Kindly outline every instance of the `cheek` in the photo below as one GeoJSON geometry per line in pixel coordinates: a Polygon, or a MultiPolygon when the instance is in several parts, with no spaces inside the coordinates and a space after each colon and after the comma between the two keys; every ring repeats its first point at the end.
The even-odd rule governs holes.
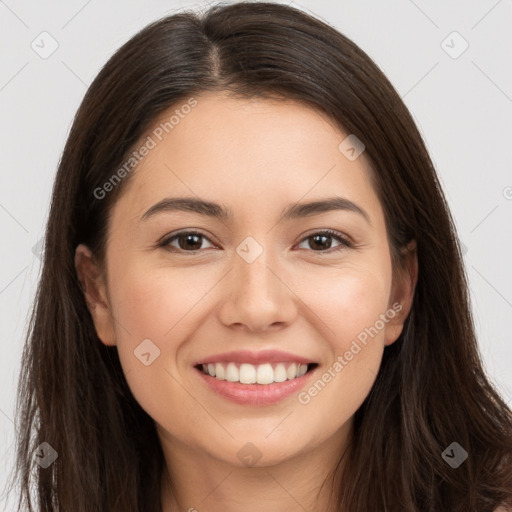
{"type": "Polygon", "coordinates": [[[135,265],[130,268],[123,267],[123,273],[119,272],[112,277],[112,281],[116,282],[115,293],[112,297],[113,311],[116,318],[116,331],[119,335],[121,344],[131,346],[140,342],[146,338],[150,338],[157,344],[172,346],[172,340],[177,339],[176,332],[182,329],[187,323],[189,314],[201,301],[207,294],[211,287],[210,278],[203,271],[195,269],[152,268],[152,269],[139,268],[135,265]]]}
{"type": "MultiPolygon", "coordinates": [[[[308,319],[319,327],[335,352],[339,354],[344,352],[350,348],[351,341],[357,338],[363,339],[366,330],[372,327],[386,311],[390,292],[390,275],[385,265],[377,266],[371,266],[360,264],[346,264],[343,268],[323,270],[312,274],[310,279],[297,286],[298,291],[297,295],[303,300],[307,307],[303,309],[305,315],[308,309],[315,314],[308,319]]],[[[383,337],[383,332],[378,335],[383,337]]]]}
{"type": "Polygon", "coordinates": [[[216,307],[215,297],[222,297],[223,276],[227,273],[225,268],[215,268],[211,265],[202,265],[174,267],[164,259],[159,263],[140,257],[118,258],[121,264],[113,265],[109,273],[110,280],[112,311],[114,316],[119,358],[129,387],[136,401],[156,422],[168,425],[171,417],[174,431],[184,433],[190,431],[190,417],[203,417],[205,411],[191,398],[187,364],[191,358],[190,352],[199,331],[216,307]]]}
{"type": "Polygon", "coordinates": [[[182,390],[177,382],[176,370],[182,344],[193,335],[194,313],[201,309],[201,300],[206,296],[211,285],[204,275],[200,272],[155,268],[150,270],[131,265],[123,265],[111,272],[111,282],[115,284],[111,293],[112,313],[115,320],[115,327],[119,357],[128,383],[135,398],[151,416],[156,417],[162,414],[162,403],[183,403],[185,399],[181,394],[182,390]]]}
{"type": "Polygon", "coordinates": [[[302,294],[309,297],[306,305],[317,314],[320,320],[316,320],[316,325],[323,326],[323,333],[329,345],[330,359],[324,362],[315,381],[298,396],[299,401],[306,409],[305,421],[311,424],[318,424],[318,429],[323,424],[327,431],[333,431],[351,417],[360,406],[370,391],[379,369],[383,353],[385,328],[389,320],[386,314],[390,289],[390,270],[383,264],[374,267],[352,266],[340,270],[337,276],[323,279],[320,274],[316,274],[314,292],[312,286],[310,294],[304,288],[302,294]]]}

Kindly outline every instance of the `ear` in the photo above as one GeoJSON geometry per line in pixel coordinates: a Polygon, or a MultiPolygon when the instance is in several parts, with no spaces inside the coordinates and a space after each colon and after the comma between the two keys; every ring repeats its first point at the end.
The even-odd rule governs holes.
{"type": "Polygon", "coordinates": [[[417,245],[414,239],[402,251],[403,265],[400,269],[396,269],[397,275],[393,281],[392,290],[390,297],[389,310],[395,312],[394,317],[388,316],[389,320],[386,326],[385,339],[385,346],[390,345],[396,341],[402,332],[405,321],[411,309],[418,276],[417,245]]]}
{"type": "Polygon", "coordinates": [[[106,283],[100,268],[94,260],[92,253],[87,246],[81,244],[77,246],[75,253],[75,267],[85,298],[87,306],[92,316],[98,338],[106,345],[115,345],[116,341],[113,317],[111,313],[108,299],[106,283]]]}

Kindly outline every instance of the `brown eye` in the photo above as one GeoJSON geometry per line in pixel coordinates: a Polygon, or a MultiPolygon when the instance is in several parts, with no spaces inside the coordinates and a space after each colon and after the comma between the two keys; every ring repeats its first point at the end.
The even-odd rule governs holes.
{"type": "Polygon", "coordinates": [[[193,231],[185,231],[172,236],[166,239],[162,242],[161,246],[166,247],[172,247],[178,250],[178,251],[189,252],[197,251],[201,250],[203,242],[207,240],[206,236],[201,233],[193,231]],[[177,245],[172,245],[176,242],[177,245]]]}
{"type": "Polygon", "coordinates": [[[309,246],[308,248],[312,249],[315,252],[325,252],[334,249],[331,252],[342,249],[346,247],[350,247],[351,243],[343,237],[337,233],[329,230],[315,233],[312,234],[303,239],[302,243],[306,242],[309,246]],[[338,242],[338,245],[333,247],[333,241],[338,242]]]}

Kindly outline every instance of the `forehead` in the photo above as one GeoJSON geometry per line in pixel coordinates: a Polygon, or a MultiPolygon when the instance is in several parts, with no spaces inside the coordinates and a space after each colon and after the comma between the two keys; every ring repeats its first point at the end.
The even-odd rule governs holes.
{"type": "Polygon", "coordinates": [[[251,99],[236,99],[221,92],[194,96],[194,103],[186,99],[163,112],[140,140],[151,147],[139,161],[115,209],[126,215],[140,217],[151,206],[165,197],[196,196],[229,204],[232,211],[270,211],[274,206],[336,194],[365,203],[367,209],[378,208],[377,199],[369,180],[371,169],[363,154],[351,162],[338,147],[350,135],[343,132],[323,113],[304,104],[289,100],[251,99]]]}

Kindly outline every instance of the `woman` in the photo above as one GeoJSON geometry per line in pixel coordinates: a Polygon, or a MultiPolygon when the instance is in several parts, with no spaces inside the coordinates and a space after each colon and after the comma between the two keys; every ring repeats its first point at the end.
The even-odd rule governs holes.
{"type": "Polygon", "coordinates": [[[19,390],[18,474],[23,489],[19,509],[75,511],[351,511],[490,511],[512,506],[512,414],[486,376],[478,353],[460,250],[450,212],[421,137],[400,97],[369,56],[335,29],[290,6],[258,2],[213,7],[203,15],[179,13],[150,24],[116,52],[91,85],[76,116],[57,173],[47,229],[43,271],[26,346],[19,390]],[[36,483],[36,503],[30,501],[29,486],[36,483]]]}

